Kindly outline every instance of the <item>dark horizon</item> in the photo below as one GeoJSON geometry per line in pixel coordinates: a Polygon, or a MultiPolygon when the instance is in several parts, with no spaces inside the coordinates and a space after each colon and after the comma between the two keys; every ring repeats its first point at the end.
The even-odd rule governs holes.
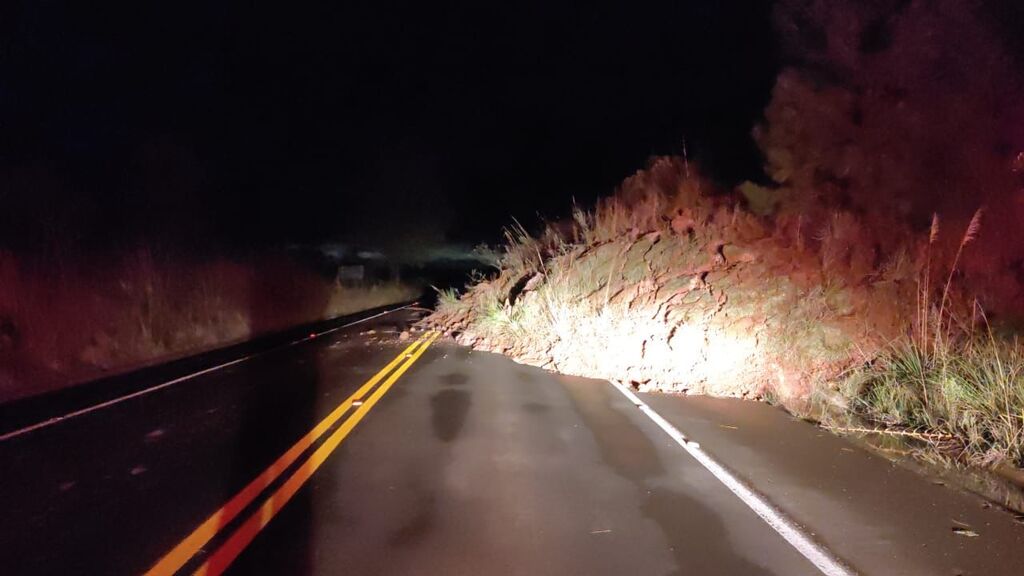
{"type": "Polygon", "coordinates": [[[9,5],[4,16],[5,48],[0,59],[8,83],[0,91],[0,124],[6,137],[0,167],[4,213],[0,245],[27,251],[52,242],[112,247],[130,243],[156,243],[200,249],[212,243],[242,246],[346,239],[371,244],[430,241],[492,242],[514,218],[526,223],[567,214],[573,200],[585,205],[606,194],[653,155],[685,152],[716,178],[730,184],[760,175],[760,159],[749,133],[766,104],[779,64],[769,5],[756,2],[732,2],[725,5],[661,3],[615,8],[551,5],[495,9],[481,6],[445,11],[431,7],[366,5],[244,10],[199,3],[161,7],[132,5],[104,10],[67,3],[9,5]]]}

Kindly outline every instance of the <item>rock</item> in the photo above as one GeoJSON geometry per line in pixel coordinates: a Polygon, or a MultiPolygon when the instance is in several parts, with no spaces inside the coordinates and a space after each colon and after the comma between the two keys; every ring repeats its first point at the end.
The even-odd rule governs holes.
{"type": "Polygon", "coordinates": [[[539,272],[529,279],[523,289],[523,292],[529,292],[537,288],[544,280],[544,274],[539,272]]]}
{"type": "Polygon", "coordinates": [[[696,224],[689,210],[680,210],[678,214],[672,219],[670,225],[673,232],[677,234],[688,234],[694,230],[696,224]]]}
{"type": "Polygon", "coordinates": [[[729,263],[746,263],[755,261],[757,257],[755,254],[737,246],[732,244],[727,244],[722,249],[722,253],[725,259],[729,263]]]}
{"type": "Polygon", "coordinates": [[[411,333],[407,330],[405,330],[400,333],[398,337],[400,341],[405,341],[410,339],[411,337],[411,333]]]}

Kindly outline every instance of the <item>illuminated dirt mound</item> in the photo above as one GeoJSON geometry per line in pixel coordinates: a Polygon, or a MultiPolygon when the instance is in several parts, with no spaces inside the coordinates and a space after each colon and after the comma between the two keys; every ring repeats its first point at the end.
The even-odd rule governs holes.
{"type": "Polygon", "coordinates": [[[900,303],[914,302],[916,270],[903,250],[883,258],[872,238],[853,214],[831,211],[810,222],[803,216],[767,218],[755,215],[737,195],[709,194],[707,185],[687,176],[690,168],[680,159],[662,158],[625,182],[617,196],[602,203],[593,214],[578,213],[572,225],[551,226],[539,241],[522,234],[512,235],[498,277],[477,283],[458,299],[446,294],[428,323],[454,335],[463,344],[508,355],[519,361],[571,374],[621,380],[645,389],[755,397],[770,395],[789,401],[799,401],[847,367],[862,362],[903,329],[912,310],[900,303]]]}

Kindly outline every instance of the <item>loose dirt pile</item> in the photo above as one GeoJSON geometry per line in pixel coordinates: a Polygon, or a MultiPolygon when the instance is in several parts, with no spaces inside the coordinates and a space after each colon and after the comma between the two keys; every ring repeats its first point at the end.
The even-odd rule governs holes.
{"type": "Polygon", "coordinates": [[[550,226],[540,240],[520,231],[512,234],[497,277],[474,284],[462,297],[443,293],[438,309],[425,323],[454,335],[461,344],[508,355],[518,361],[571,374],[632,382],[642,389],[760,398],[771,396],[790,403],[804,402],[844,370],[866,360],[905,329],[913,313],[917,271],[906,248],[885,253],[854,214],[838,211],[808,215],[758,216],[746,207],[750,202],[738,194],[716,191],[690,173],[689,165],[679,158],[659,158],[646,170],[627,180],[617,195],[599,205],[593,214],[577,213],[573,222],[550,226]]]}

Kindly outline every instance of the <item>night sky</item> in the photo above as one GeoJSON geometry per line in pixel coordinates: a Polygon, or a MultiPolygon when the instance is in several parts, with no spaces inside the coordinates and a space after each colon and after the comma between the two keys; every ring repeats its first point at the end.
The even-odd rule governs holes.
{"type": "Polygon", "coordinates": [[[48,243],[114,247],[135,241],[190,245],[255,245],[340,239],[380,244],[429,240],[488,241],[515,217],[527,223],[565,215],[573,199],[587,205],[658,154],[687,152],[726,184],[758,175],[760,163],[749,133],[767,101],[778,65],[768,2],[623,2],[612,8],[583,3],[442,6],[432,3],[332,2],[317,6],[171,2],[122,4],[27,0],[0,7],[0,207],[0,242],[20,250],[48,243]]]}

